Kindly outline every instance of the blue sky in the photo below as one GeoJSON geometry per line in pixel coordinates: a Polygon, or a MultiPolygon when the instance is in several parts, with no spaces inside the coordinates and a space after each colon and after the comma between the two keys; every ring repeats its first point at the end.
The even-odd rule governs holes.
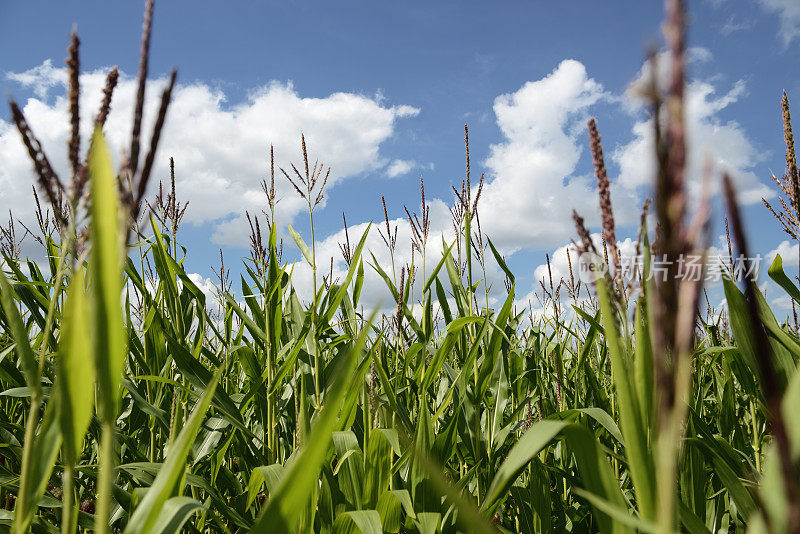
{"type": "MultiPolygon", "coordinates": [[[[481,213],[492,239],[504,246],[519,277],[519,298],[531,290],[545,254],[570,242],[570,210],[576,206],[598,228],[585,126],[586,118],[596,115],[603,138],[622,236],[634,236],[639,205],[648,194],[647,169],[639,158],[646,143],[645,111],[632,101],[627,89],[640,73],[647,46],[661,46],[662,2],[592,2],[219,2],[158,1],[156,6],[152,45],[149,94],[153,102],[170,67],[178,66],[180,87],[159,156],[161,178],[169,155],[175,155],[179,193],[190,200],[188,220],[182,230],[182,241],[190,246],[189,270],[207,278],[221,246],[230,259],[245,255],[247,228],[241,211],[259,209],[258,184],[266,169],[266,146],[276,144],[279,164],[299,160],[299,131],[306,132],[311,152],[332,165],[332,182],[326,203],[317,213],[319,249],[333,254],[343,210],[353,225],[382,218],[380,196],[385,194],[391,219],[404,216],[403,206],[418,207],[418,177],[424,176],[428,199],[441,199],[434,229],[447,233],[445,207],[464,174],[463,124],[470,126],[473,177],[487,172],[486,202],[481,213]]],[[[719,166],[733,170],[750,202],[745,212],[756,250],[767,254],[786,240],[757,198],[773,189],[768,175],[783,172],[783,143],[778,102],[784,88],[793,102],[800,102],[800,7],[796,0],[698,0],[690,3],[693,89],[698,151],[711,152],[719,166]]],[[[123,88],[136,71],[141,23],[140,2],[55,2],[51,4],[4,2],[0,7],[0,88],[25,104],[30,121],[56,165],[64,159],[63,59],[70,29],[77,23],[86,88],[82,102],[88,119],[94,112],[103,71],[117,63],[125,75],[109,124],[111,142],[128,137],[130,108],[123,88]]],[[[29,215],[27,186],[30,170],[4,108],[0,113],[0,213],[12,208],[22,219],[29,215]]],[[[308,234],[299,204],[286,183],[279,184],[281,219],[308,234]]],[[[723,220],[717,208],[712,220],[723,220]]]]}

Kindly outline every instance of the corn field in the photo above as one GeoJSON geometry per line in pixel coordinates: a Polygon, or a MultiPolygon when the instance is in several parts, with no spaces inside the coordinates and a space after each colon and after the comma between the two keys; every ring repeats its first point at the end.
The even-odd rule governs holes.
{"type": "MultiPolygon", "coordinates": [[[[471,184],[469,165],[454,201],[455,239],[431,244],[424,188],[419,215],[408,213],[419,263],[385,271],[364,245],[370,232],[379,232],[393,255],[397,239],[388,217],[340,246],[349,270],[335,281],[317,261],[313,213],[323,197],[329,169],[309,162],[304,138],[298,165],[276,175],[289,180],[308,206],[311,246],[289,225],[287,234],[313,273],[313,297],[301,300],[293,281],[292,264],[283,260],[282,227],[274,215],[274,163],[264,184],[264,215],[251,218],[251,256],[243,261],[239,281],[220,263],[216,296],[206,295],[187,274],[178,228],[185,211],[173,188],[148,201],[148,182],[177,73],[169,77],[146,152],[140,142],[153,3],[147,2],[131,146],[119,169],[114,168],[103,132],[118,74],[110,71],[85,160],[80,157],[78,37],[73,34],[69,50],[71,130],[69,180],[57,176],[17,104],[10,110],[34,164],[42,263],[20,258],[11,227],[4,232],[0,295],[0,529],[11,532],[409,532],[800,533],[800,373],[797,323],[774,315],[753,273],[735,262],[751,253],[731,178],[722,175],[731,259],[722,278],[726,304],[721,311],[706,304],[702,280],[689,280],[671,266],[661,277],[650,277],[654,260],[707,251],[710,225],[707,193],[691,217],[686,183],[686,137],[683,117],[685,14],[681,0],[668,0],[664,29],[672,68],[666,88],[653,79],[650,91],[657,143],[653,202],[644,205],[637,245],[645,262],[633,276],[620,275],[615,225],[600,135],[594,119],[588,127],[602,217],[602,251],[576,212],[576,249],[597,259],[597,280],[545,280],[541,287],[544,315],[516,309],[515,277],[491,239],[480,232],[478,212],[483,181],[471,184]],[[379,273],[393,302],[391,311],[368,310],[360,299],[367,269],[379,273]],[[502,306],[491,308],[485,272],[492,263],[506,275],[502,306]]],[[[787,98],[782,103],[787,168],[777,183],[785,200],[780,207],[767,206],[787,233],[797,240],[800,186],[787,98]]],[[[772,286],[800,305],[800,289],[777,257],[767,271],[772,286]]],[[[708,169],[706,183],[720,179],[708,169]]]]}

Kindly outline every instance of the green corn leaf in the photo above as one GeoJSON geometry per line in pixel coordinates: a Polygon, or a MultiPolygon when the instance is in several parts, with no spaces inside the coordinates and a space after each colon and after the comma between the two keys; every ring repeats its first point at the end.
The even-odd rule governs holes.
{"type": "Polygon", "coordinates": [[[362,495],[365,491],[364,484],[364,457],[355,434],[351,431],[335,431],[332,440],[339,459],[333,473],[337,475],[338,485],[350,507],[357,509],[363,509],[362,495]]]}
{"type": "Polygon", "coordinates": [[[24,493],[19,495],[14,511],[13,532],[26,532],[34,519],[34,514],[50,480],[51,475],[62,440],[60,429],[57,419],[55,403],[49,403],[44,413],[39,433],[35,436],[32,444],[24,444],[32,447],[32,461],[30,465],[30,469],[23,473],[20,483],[20,491],[24,493]]]}
{"type": "Polygon", "coordinates": [[[314,259],[312,254],[310,250],[299,233],[296,232],[291,225],[288,225],[288,229],[291,236],[294,241],[298,247],[301,251],[304,257],[310,266],[314,269],[314,259]]]}
{"type": "MultiPolygon", "coordinates": [[[[189,382],[201,391],[207,389],[215,379],[213,374],[192,354],[180,343],[171,336],[167,336],[167,341],[172,353],[174,362],[189,382]]],[[[214,406],[221,411],[232,424],[247,434],[252,434],[245,424],[238,407],[222,388],[216,390],[212,400],[214,406]]]]}
{"type": "Polygon", "coordinates": [[[160,534],[168,534],[181,532],[184,524],[195,514],[202,511],[205,508],[203,504],[192,498],[183,496],[176,496],[168,499],[162,508],[153,528],[152,532],[160,534]]]}
{"type": "Polygon", "coordinates": [[[616,504],[610,502],[589,491],[576,486],[573,490],[577,495],[587,500],[594,507],[598,510],[606,514],[619,526],[626,525],[635,528],[636,532],[651,533],[657,532],[658,526],[654,523],[642,520],[632,515],[628,509],[616,504]]]}
{"type": "Polygon", "coordinates": [[[98,128],[94,132],[88,163],[91,191],[91,233],[92,255],[90,261],[94,332],[99,406],[103,419],[107,421],[115,421],[120,395],[120,385],[126,353],[125,342],[125,330],[123,326],[120,296],[122,292],[122,253],[118,187],[112,167],[111,159],[102,131],[98,128]]]}
{"type": "Polygon", "coordinates": [[[690,534],[711,534],[711,532],[708,528],[686,504],[681,501],[679,504],[679,514],[680,520],[683,525],[690,534]]]}
{"type": "Polygon", "coordinates": [[[30,344],[27,331],[17,308],[14,296],[14,291],[4,273],[0,269],[0,298],[2,301],[2,306],[14,340],[14,344],[28,387],[34,388],[39,380],[38,371],[38,364],[35,356],[30,344]]]}
{"type": "Polygon", "coordinates": [[[363,498],[364,506],[368,508],[376,508],[381,494],[388,489],[392,463],[392,446],[386,434],[386,430],[379,429],[370,434],[369,443],[365,455],[365,474],[363,498]]]}
{"type": "MultiPolygon", "coordinates": [[[[763,503],[763,514],[767,516],[771,525],[771,530],[766,529],[763,524],[764,520],[760,512],[751,516],[748,522],[748,532],[787,532],[788,501],[785,489],[785,481],[776,445],[772,444],[768,449],[764,463],[759,494],[763,503]],[[762,528],[752,528],[754,523],[762,528]]],[[[800,422],[795,415],[800,404],[800,368],[794,372],[781,403],[781,409],[784,419],[792,460],[796,462],[800,459],[800,422]]]]}
{"type": "Polygon", "coordinates": [[[158,526],[162,511],[174,493],[184,475],[188,454],[206,416],[223,369],[219,369],[207,386],[181,431],[170,447],[169,452],[158,474],[142,500],[135,509],[125,529],[125,534],[148,534],[161,531],[158,526]]]}
{"type": "Polygon", "coordinates": [[[360,297],[363,286],[364,280],[364,275],[363,258],[358,261],[358,268],[356,278],[353,289],[352,298],[353,307],[357,307],[360,297]]]}
{"type": "Polygon", "coordinates": [[[351,257],[350,266],[344,280],[329,302],[327,310],[322,319],[325,322],[330,321],[346,294],[347,290],[360,262],[361,254],[365,245],[371,227],[371,223],[369,223],[351,257]]]}
{"type": "Polygon", "coordinates": [[[441,269],[445,264],[448,257],[450,257],[451,252],[456,243],[456,240],[448,247],[443,241],[443,246],[444,250],[442,256],[442,257],[428,277],[423,287],[422,294],[424,294],[428,292],[432,283],[436,280],[441,269]]]}
{"type": "Polygon", "coordinates": [[[383,532],[393,533],[398,533],[400,529],[401,512],[402,508],[401,503],[391,492],[387,491],[380,496],[376,509],[379,514],[380,520],[382,526],[383,532]]]}
{"type": "Polygon", "coordinates": [[[349,511],[338,515],[333,526],[333,532],[339,534],[382,534],[383,532],[379,513],[375,510],[360,510],[356,511],[349,511]]]}
{"type": "Polygon", "coordinates": [[[736,504],[738,511],[745,520],[751,515],[756,508],[755,502],[750,494],[740,480],[735,471],[722,455],[719,454],[714,446],[709,443],[714,438],[697,439],[699,438],[690,438],[686,440],[687,445],[697,446],[706,457],[710,464],[713,465],[714,471],[723,483],[729,494],[736,504]]]}
{"type": "Polygon", "coordinates": [[[622,433],[625,439],[626,447],[625,451],[637,497],[637,503],[643,520],[652,521],[655,517],[655,471],[653,457],[647,445],[647,440],[636,395],[633,390],[634,379],[625,354],[616,322],[616,317],[606,280],[601,278],[596,285],[601,312],[601,317],[611,362],[612,378],[618,400],[622,433]]]}
{"type": "Polygon", "coordinates": [[[800,290],[785,273],[783,269],[782,257],[778,254],[769,268],[768,273],[771,279],[784,289],[795,302],[800,303],[800,290]]]}
{"type": "Polygon", "coordinates": [[[641,298],[637,303],[634,316],[634,325],[635,347],[633,367],[635,390],[641,415],[641,420],[644,427],[649,428],[652,420],[654,403],[653,398],[654,387],[653,368],[653,356],[651,342],[646,321],[645,299],[641,298]]]}
{"type": "Polygon", "coordinates": [[[470,305],[469,300],[461,279],[461,275],[452,258],[451,255],[446,255],[446,259],[445,264],[448,276],[460,317],[465,317],[470,315],[469,311],[470,305]]]}
{"type": "Polygon", "coordinates": [[[508,278],[512,285],[515,283],[515,278],[512,272],[507,265],[503,257],[499,253],[490,239],[486,238],[495,259],[498,264],[508,278]]]}
{"type": "Polygon", "coordinates": [[[312,492],[315,492],[321,466],[324,461],[336,427],[340,406],[346,395],[352,377],[355,357],[360,354],[364,346],[368,329],[364,329],[341,363],[333,387],[326,396],[325,405],[319,414],[304,447],[290,467],[285,472],[280,485],[270,497],[266,507],[259,516],[252,529],[252,533],[264,533],[268,532],[289,533],[294,532],[303,519],[304,506],[312,492]]]}
{"type": "Polygon", "coordinates": [[[91,357],[93,346],[90,325],[89,303],[85,293],[83,270],[79,268],[74,274],[68,290],[65,306],[59,346],[57,394],[60,425],[64,440],[64,461],[71,465],[76,463],[82,450],[83,440],[92,415],[94,397],[91,393],[95,382],[95,371],[91,357]]]}
{"type": "Polygon", "coordinates": [[[423,512],[418,514],[414,522],[420,534],[434,534],[439,531],[441,524],[441,514],[436,512],[423,512]]]}
{"type": "Polygon", "coordinates": [[[511,450],[495,474],[482,505],[482,509],[491,511],[499,505],[502,499],[523,468],[563,430],[569,423],[563,422],[541,421],[528,430],[511,450]]]}
{"type": "Polygon", "coordinates": [[[462,317],[453,321],[448,325],[444,340],[429,364],[422,381],[421,387],[423,390],[429,387],[439,372],[447,356],[449,356],[452,349],[459,338],[462,330],[466,325],[482,321],[483,319],[477,316],[462,317]]]}
{"type": "Polygon", "coordinates": [[[574,419],[577,414],[584,414],[595,420],[598,423],[615,439],[624,446],[624,440],[622,434],[612,416],[608,414],[605,410],[595,407],[585,408],[565,410],[553,416],[553,418],[574,419]]]}
{"type": "MultiPolygon", "coordinates": [[[[496,473],[490,485],[481,509],[490,512],[497,508],[525,466],[557,437],[564,437],[575,455],[585,490],[616,507],[625,507],[625,501],[607,461],[601,454],[595,437],[583,426],[571,423],[543,420],[533,425],[512,448],[496,473]]],[[[601,532],[631,532],[625,525],[614,523],[605,509],[595,507],[597,520],[601,532]]]]}
{"type": "Polygon", "coordinates": [[[787,435],[789,439],[791,452],[793,459],[797,460],[800,456],[800,420],[794,416],[796,408],[800,405],[800,367],[794,373],[785,391],[781,406],[781,409],[787,429],[787,435]]]}
{"type": "Polygon", "coordinates": [[[267,492],[271,495],[278,486],[285,470],[284,466],[280,464],[273,464],[268,466],[263,466],[257,467],[252,471],[248,485],[248,499],[247,506],[249,509],[262,487],[266,486],[267,492]]]}

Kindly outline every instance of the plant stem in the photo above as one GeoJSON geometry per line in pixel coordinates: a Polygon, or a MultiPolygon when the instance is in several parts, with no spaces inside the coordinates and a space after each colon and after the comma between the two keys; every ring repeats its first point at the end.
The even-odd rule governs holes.
{"type": "Polygon", "coordinates": [[[111,508],[115,458],[114,457],[114,435],[115,431],[113,421],[107,420],[103,422],[100,448],[99,455],[99,468],[97,484],[97,500],[95,520],[95,532],[98,534],[106,534],[109,530],[110,512],[111,508]]]}
{"type": "Polygon", "coordinates": [[[321,357],[319,349],[317,333],[317,273],[316,250],[316,245],[313,212],[313,207],[310,200],[311,194],[310,189],[307,196],[308,202],[312,249],[313,296],[312,301],[312,323],[311,327],[313,335],[313,345],[315,365],[314,372],[315,373],[314,380],[316,400],[318,409],[321,409],[322,402],[321,395],[321,357]]]}
{"type": "Polygon", "coordinates": [[[73,466],[68,462],[64,467],[62,478],[62,505],[61,530],[62,534],[69,534],[72,532],[73,514],[73,466]]]}
{"type": "Polygon", "coordinates": [[[35,435],[36,422],[38,419],[39,410],[41,403],[40,396],[34,387],[34,396],[32,397],[30,411],[25,426],[25,436],[22,460],[21,465],[21,476],[17,502],[15,508],[15,516],[12,531],[13,534],[22,534],[28,531],[29,524],[32,518],[25,510],[30,506],[27,502],[28,484],[35,481],[29,480],[29,475],[32,463],[32,452],[35,435]],[[21,511],[26,514],[23,516],[19,515],[21,511]]]}

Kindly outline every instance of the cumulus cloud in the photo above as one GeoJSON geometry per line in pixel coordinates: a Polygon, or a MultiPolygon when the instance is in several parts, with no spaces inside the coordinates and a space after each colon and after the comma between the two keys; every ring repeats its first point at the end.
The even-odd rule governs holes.
{"type": "MultiPolygon", "coordinates": [[[[482,229],[504,253],[510,256],[519,250],[553,250],[550,267],[555,282],[570,278],[566,253],[570,249],[571,259],[578,259],[572,245],[564,245],[574,234],[570,208],[576,208],[596,228],[599,221],[595,183],[591,167],[582,170],[577,167],[586,144],[585,122],[599,102],[620,102],[588,74],[585,67],[577,61],[567,60],[558,65],[551,73],[495,100],[494,111],[503,140],[490,148],[490,154],[484,163],[489,171],[479,205],[482,229]]],[[[718,114],[741,98],[747,90],[741,81],[721,94],[713,82],[692,81],[688,92],[687,115],[692,143],[700,146],[691,152],[689,164],[690,187],[696,187],[701,156],[713,147],[717,165],[729,169],[736,175],[745,200],[753,201],[771,193],[752,172],[760,156],[740,125],[719,120],[718,114]]],[[[613,144],[606,140],[607,152],[619,166],[621,173],[612,172],[612,192],[617,223],[621,227],[638,225],[640,204],[649,192],[654,174],[648,143],[652,143],[647,121],[635,121],[632,127],[632,140],[615,150],[608,150],[613,144]]],[[[549,284],[547,266],[543,264],[536,267],[530,291],[517,287],[519,308],[538,302],[539,280],[549,284]]],[[[431,233],[452,237],[451,224],[443,201],[436,201],[431,233]]],[[[497,305],[503,296],[502,275],[490,257],[487,279],[493,286],[489,305],[497,305]]],[[[344,240],[340,231],[317,245],[327,258],[338,257],[338,243],[344,240]]],[[[367,244],[383,267],[389,268],[389,256],[382,241],[375,234],[367,244]]],[[[375,275],[364,295],[387,299],[382,281],[375,275]]],[[[398,250],[407,250],[411,232],[405,221],[399,220],[398,250]]],[[[690,51],[691,62],[704,62],[711,58],[707,49],[695,48],[690,51]]],[[[630,238],[619,242],[624,254],[633,255],[635,244],[630,238]]],[[[344,263],[335,259],[334,277],[343,275],[344,263]]],[[[620,105],[635,113],[641,111],[624,100],[620,105]]],[[[401,258],[397,265],[411,261],[408,255],[401,258]]],[[[432,255],[439,253],[440,238],[436,238],[436,250],[432,255]]],[[[599,233],[596,237],[598,250],[602,248],[599,233]]],[[[299,274],[307,269],[300,265],[299,274]]]]}
{"type": "Polygon", "coordinates": [[[11,72],[6,74],[7,79],[18,83],[21,85],[30,87],[39,98],[46,98],[48,92],[55,87],[65,87],[68,80],[68,74],[66,69],[53,66],[52,61],[48,58],[42,64],[20,73],[15,73],[11,72]]]}
{"type": "MultiPolygon", "coordinates": [[[[485,231],[505,250],[511,252],[522,248],[541,249],[557,245],[572,235],[571,209],[575,209],[586,217],[588,225],[596,225],[599,220],[594,178],[590,168],[578,169],[578,162],[587,143],[585,122],[600,102],[619,102],[619,98],[608,93],[599,82],[590,77],[584,65],[574,60],[565,60],[551,73],[539,80],[527,83],[514,93],[498,96],[493,108],[504,140],[493,146],[485,163],[490,172],[481,201],[481,218],[485,231]]],[[[739,186],[740,198],[747,204],[775,194],[753,172],[763,156],[738,122],[721,120],[720,113],[746,96],[746,86],[742,80],[723,91],[716,80],[692,80],[687,89],[686,114],[689,139],[688,173],[691,196],[697,197],[700,189],[700,171],[707,153],[713,156],[716,168],[729,170],[739,186]]],[[[643,198],[648,195],[655,174],[651,120],[641,119],[631,126],[632,139],[614,149],[612,141],[605,140],[606,152],[619,168],[619,174],[611,170],[612,194],[617,222],[620,226],[636,223],[643,198]]],[[[697,47],[689,49],[689,61],[696,64],[710,61],[713,57],[708,49],[697,47]]],[[[635,115],[641,112],[641,104],[630,89],[620,104],[635,115]]],[[[649,77],[649,64],[645,64],[631,88],[649,77]]],[[[662,77],[666,78],[668,61],[661,61],[662,77]]]]}
{"type": "MultiPolygon", "coordinates": [[[[178,195],[192,204],[185,219],[193,223],[210,222],[215,225],[214,240],[221,244],[246,245],[244,210],[261,210],[265,202],[258,183],[268,172],[268,145],[274,144],[277,164],[284,167],[300,158],[300,133],[305,134],[312,160],[318,158],[332,168],[328,188],[349,177],[383,168],[389,160],[380,153],[381,144],[393,135],[397,121],[417,114],[419,109],[408,106],[387,106],[379,96],[372,97],[351,93],[336,93],[320,98],[302,97],[291,83],[274,82],[251,91],[243,102],[231,103],[223,91],[201,82],[178,84],[175,91],[153,175],[155,181],[167,177],[168,156],[175,157],[178,195]]],[[[66,144],[68,135],[67,104],[63,95],[67,76],[63,68],[54,68],[49,60],[25,72],[7,74],[7,78],[36,95],[24,102],[24,112],[56,168],[66,170],[66,144]]],[[[29,220],[31,208],[30,188],[32,169],[15,127],[0,119],[0,208],[11,208],[24,220],[29,220]]],[[[135,80],[123,75],[116,91],[106,129],[110,144],[117,158],[128,140],[135,92],[135,80]]],[[[81,104],[83,131],[87,132],[100,101],[105,72],[98,70],[82,75],[81,104]]],[[[291,187],[286,181],[275,177],[280,220],[288,222],[303,208],[303,201],[290,193],[291,187]]],[[[149,82],[144,128],[148,131],[155,114],[159,89],[166,80],[156,79],[149,82]]]]}
{"type": "MultiPolygon", "coordinates": [[[[761,182],[755,172],[756,165],[764,160],[764,154],[756,146],[739,123],[732,120],[724,121],[718,114],[747,95],[747,87],[741,79],[722,92],[715,81],[695,79],[689,82],[686,92],[685,109],[688,148],[687,161],[687,175],[691,198],[700,197],[702,168],[707,157],[711,157],[715,168],[729,171],[738,187],[740,200],[746,204],[759,203],[762,197],[769,198],[774,196],[774,191],[761,182]]],[[[655,174],[654,147],[654,127],[650,118],[637,121],[632,128],[633,140],[613,150],[612,158],[620,168],[619,186],[632,190],[651,184],[655,174]]],[[[629,109],[635,114],[643,104],[634,94],[650,77],[650,65],[647,61],[627,93],[629,109]]],[[[704,49],[695,49],[690,55],[690,61],[700,62],[709,60],[709,52],[704,49]]],[[[666,82],[668,63],[662,54],[659,78],[666,82]]]]}
{"type": "Polygon", "coordinates": [[[564,241],[572,232],[571,207],[591,215],[597,211],[591,176],[576,174],[577,164],[586,141],[585,124],[591,106],[610,97],[600,84],[589,76],[583,64],[574,60],[564,60],[545,78],[527,83],[514,93],[498,96],[494,103],[494,112],[504,140],[492,146],[486,164],[490,173],[479,204],[482,226],[498,245],[511,252],[523,248],[542,248],[564,241]]]}
{"type": "MultiPolygon", "coordinates": [[[[328,184],[332,196],[339,181],[369,171],[396,177],[426,166],[412,160],[392,159],[381,152],[382,143],[393,135],[398,121],[419,113],[415,107],[387,105],[382,98],[339,92],[323,98],[302,97],[289,83],[273,83],[252,91],[244,102],[229,103],[224,92],[201,82],[181,85],[176,90],[154,178],[166,178],[168,156],[175,156],[179,197],[192,203],[186,218],[193,223],[212,223],[213,240],[221,244],[248,246],[244,210],[259,211],[265,203],[258,182],[268,173],[267,146],[273,142],[278,166],[299,158],[299,133],[304,131],[313,159],[317,158],[334,168],[328,184]]],[[[578,60],[564,60],[547,75],[495,99],[493,110],[503,140],[491,146],[485,164],[487,177],[479,205],[482,229],[507,256],[519,250],[554,250],[551,263],[555,279],[567,278],[566,244],[574,233],[570,209],[577,209],[595,229],[600,221],[592,166],[578,167],[587,144],[586,121],[600,103],[620,105],[620,97],[608,93],[578,60]]],[[[695,177],[705,151],[712,147],[718,164],[734,171],[746,201],[770,194],[752,171],[761,156],[738,123],[720,120],[719,113],[740,100],[747,90],[741,81],[722,91],[715,80],[694,80],[688,89],[687,116],[691,136],[690,176],[695,177]]],[[[32,70],[8,76],[37,95],[25,102],[25,111],[57,168],[66,170],[67,106],[64,97],[51,94],[64,88],[65,73],[46,62],[32,70]]],[[[632,140],[614,150],[612,141],[605,139],[607,160],[617,163],[621,173],[610,172],[615,213],[620,228],[638,223],[639,208],[652,180],[649,122],[633,119],[632,140]]],[[[0,208],[29,209],[31,167],[13,126],[0,119],[0,208]]],[[[123,76],[106,129],[117,157],[128,136],[134,95],[133,80],[123,76]]],[[[431,199],[431,236],[426,260],[429,271],[441,256],[442,236],[451,244],[454,237],[447,200],[431,199]]],[[[333,279],[344,277],[347,267],[338,250],[345,234],[342,229],[317,242],[319,277],[328,274],[333,259],[333,279]]],[[[82,120],[88,125],[99,101],[104,73],[97,71],[83,75],[82,120]]],[[[279,221],[288,222],[305,207],[285,180],[276,179],[279,221]]],[[[363,294],[365,308],[382,301],[385,308],[393,306],[382,279],[368,267],[363,294]]],[[[411,230],[406,219],[397,219],[398,237],[395,267],[411,263],[411,230]]],[[[489,254],[485,281],[492,286],[489,305],[496,306],[503,297],[503,274],[489,254]]],[[[366,245],[386,272],[391,272],[391,257],[374,226],[366,245]]],[[[309,300],[312,272],[305,262],[294,263],[294,281],[302,297],[309,300]]],[[[543,277],[546,266],[537,267],[532,292],[517,301],[524,307],[543,277]]],[[[692,61],[707,61],[711,54],[705,49],[692,49],[692,61]]],[[[351,244],[366,229],[366,222],[350,227],[351,244]]],[[[145,116],[152,120],[157,103],[151,98],[145,116]]],[[[152,80],[149,90],[152,95],[165,80],[152,80]]],[[[205,278],[197,281],[208,289],[205,278]]]]}
{"type": "Polygon", "coordinates": [[[766,270],[772,263],[778,255],[780,255],[783,263],[784,268],[789,267],[797,267],[799,258],[800,246],[798,243],[791,243],[785,239],[777,247],[766,254],[765,257],[766,266],[761,270],[766,270]]]}

